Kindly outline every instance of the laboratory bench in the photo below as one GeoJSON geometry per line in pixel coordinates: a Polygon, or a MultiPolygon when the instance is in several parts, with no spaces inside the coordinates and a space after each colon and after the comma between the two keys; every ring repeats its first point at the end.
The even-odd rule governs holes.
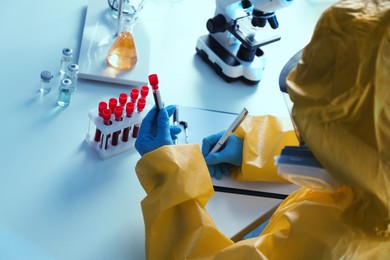
{"type": "MultiPolygon", "coordinates": [[[[76,89],[72,94],[70,105],[64,108],[57,106],[58,84],[46,96],[38,93],[41,71],[48,70],[58,74],[62,48],[73,48],[75,60],[80,58],[80,50],[89,4],[98,1],[74,0],[43,0],[31,1],[1,1],[0,32],[1,36],[0,47],[2,100],[0,106],[3,117],[0,132],[1,139],[0,204],[0,259],[145,259],[145,238],[143,218],[140,203],[145,195],[133,168],[141,156],[133,149],[103,161],[85,140],[90,122],[88,114],[99,102],[129,91],[130,85],[80,78],[76,89]]],[[[206,21],[214,15],[215,3],[209,0],[146,0],[136,25],[143,28],[146,37],[135,35],[137,43],[148,47],[148,61],[142,61],[148,68],[148,73],[158,73],[163,102],[193,109],[202,109],[211,113],[203,120],[212,120],[214,113],[230,115],[220,124],[203,124],[192,126],[189,133],[191,142],[199,143],[203,134],[223,130],[217,127],[230,124],[231,115],[240,112],[244,105],[252,115],[270,114],[288,119],[288,113],[278,85],[279,72],[290,57],[308,43],[317,20],[330,3],[323,1],[296,0],[292,6],[278,11],[280,41],[263,47],[267,60],[263,78],[258,85],[250,86],[240,81],[229,83],[223,80],[196,54],[195,45],[198,37],[207,34],[206,21]]],[[[269,216],[282,199],[269,196],[256,196],[239,193],[216,192],[206,207],[219,229],[236,241],[269,216]]],[[[287,194],[293,190],[262,184],[273,193],[287,194]]]]}

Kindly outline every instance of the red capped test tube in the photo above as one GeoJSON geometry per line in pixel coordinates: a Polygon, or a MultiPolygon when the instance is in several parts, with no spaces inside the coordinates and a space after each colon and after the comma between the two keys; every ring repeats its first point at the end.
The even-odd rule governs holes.
{"type": "MultiPolygon", "coordinates": [[[[114,113],[115,121],[119,122],[123,120],[122,115],[123,117],[123,107],[121,106],[117,106],[114,111],[114,113]]],[[[121,131],[122,130],[119,130],[114,132],[112,137],[111,144],[114,146],[118,145],[119,136],[121,131]]]]}
{"type": "MultiPolygon", "coordinates": [[[[103,121],[104,124],[106,125],[110,125],[112,124],[111,120],[111,116],[112,114],[111,109],[107,109],[109,108],[105,109],[104,109],[102,113],[103,121]]],[[[106,137],[105,144],[105,149],[107,149],[108,145],[108,141],[111,136],[109,133],[106,137]]],[[[103,143],[104,138],[103,137],[102,141],[103,143]]],[[[101,148],[103,144],[101,143],[101,148]]]]}
{"type": "MultiPolygon", "coordinates": [[[[134,103],[132,102],[128,102],[126,105],[126,117],[130,118],[132,115],[134,111],[134,103]]],[[[129,134],[131,129],[131,125],[123,129],[122,137],[122,141],[125,142],[127,142],[129,137],[129,134]]]]}
{"type": "MultiPolygon", "coordinates": [[[[103,102],[99,102],[98,109],[98,113],[99,117],[103,117],[103,110],[107,108],[107,103],[102,101],[103,102]]],[[[101,140],[101,136],[102,134],[100,130],[100,129],[96,128],[94,140],[95,142],[99,142],[101,140]]]]}
{"type": "Polygon", "coordinates": [[[111,123],[111,109],[106,108],[106,110],[105,108],[102,112],[103,123],[106,125],[110,125],[111,123]]]}
{"type": "Polygon", "coordinates": [[[149,91],[149,87],[147,86],[142,86],[140,91],[141,97],[146,99],[146,98],[148,95],[149,91]]]}
{"type": "Polygon", "coordinates": [[[139,94],[139,90],[135,88],[133,88],[130,93],[130,97],[132,102],[135,103],[136,103],[136,101],[138,98],[139,94]]]}
{"type": "Polygon", "coordinates": [[[114,113],[114,110],[118,103],[118,100],[115,98],[110,98],[109,101],[109,108],[111,111],[111,113],[114,113]]]}
{"type": "Polygon", "coordinates": [[[143,111],[146,105],[146,99],[144,98],[139,98],[137,102],[137,112],[140,113],[143,111]]]}
{"type": "Polygon", "coordinates": [[[140,127],[140,124],[135,124],[133,128],[132,137],[135,138],[138,136],[138,132],[140,127]]]}
{"type": "Polygon", "coordinates": [[[134,103],[132,102],[128,102],[126,105],[126,117],[131,117],[133,112],[134,112],[134,103]]]}
{"type": "Polygon", "coordinates": [[[125,106],[127,102],[128,96],[126,93],[121,93],[119,96],[119,102],[120,106],[124,107],[125,106]]]}
{"type": "Polygon", "coordinates": [[[159,89],[158,85],[159,83],[157,74],[152,74],[148,76],[149,82],[152,87],[153,91],[153,95],[156,107],[156,111],[158,112],[163,106],[159,89]]]}

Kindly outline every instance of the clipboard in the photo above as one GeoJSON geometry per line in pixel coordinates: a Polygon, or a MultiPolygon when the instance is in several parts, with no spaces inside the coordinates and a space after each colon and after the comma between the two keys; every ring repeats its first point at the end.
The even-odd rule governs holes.
{"type": "MultiPolygon", "coordinates": [[[[237,114],[227,112],[189,107],[182,106],[178,106],[179,112],[179,120],[187,122],[188,126],[188,142],[191,144],[197,143],[201,148],[203,138],[216,133],[227,129],[231,123],[236,118],[237,114]]],[[[250,182],[236,181],[233,177],[224,176],[220,181],[212,177],[213,186],[215,191],[249,195],[257,196],[280,199],[284,199],[292,192],[298,189],[299,186],[292,184],[260,181],[250,182]]],[[[184,144],[185,142],[184,130],[178,135],[178,144],[184,144]]]]}

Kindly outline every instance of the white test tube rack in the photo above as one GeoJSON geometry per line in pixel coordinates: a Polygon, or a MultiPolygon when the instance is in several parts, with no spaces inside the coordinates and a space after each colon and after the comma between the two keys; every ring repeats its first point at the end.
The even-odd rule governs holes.
{"type": "Polygon", "coordinates": [[[136,107],[131,117],[127,117],[125,112],[121,121],[116,121],[114,115],[111,116],[110,125],[103,124],[103,118],[99,116],[97,107],[96,109],[91,109],[88,115],[90,120],[89,121],[88,132],[85,139],[88,144],[93,147],[98,154],[101,159],[104,160],[111,157],[125,152],[131,150],[134,146],[135,141],[137,137],[133,137],[133,132],[136,125],[140,125],[145,114],[145,108],[142,112],[138,112],[136,107]],[[131,127],[127,141],[122,141],[123,131],[126,127],[131,127]],[[112,145],[112,139],[113,135],[116,131],[120,131],[117,145],[112,145]],[[95,141],[95,137],[96,129],[99,129],[101,133],[100,141],[95,141]],[[96,127],[91,127],[91,121],[95,126],[96,127]]]}

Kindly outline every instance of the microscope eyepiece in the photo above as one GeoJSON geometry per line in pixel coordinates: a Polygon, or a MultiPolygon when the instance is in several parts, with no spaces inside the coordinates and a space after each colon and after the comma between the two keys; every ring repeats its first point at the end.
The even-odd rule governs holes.
{"type": "Polygon", "coordinates": [[[251,4],[250,0],[242,0],[241,3],[243,9],[246,9],[251,7],[252,6],[252,2],[251,4]]]}

